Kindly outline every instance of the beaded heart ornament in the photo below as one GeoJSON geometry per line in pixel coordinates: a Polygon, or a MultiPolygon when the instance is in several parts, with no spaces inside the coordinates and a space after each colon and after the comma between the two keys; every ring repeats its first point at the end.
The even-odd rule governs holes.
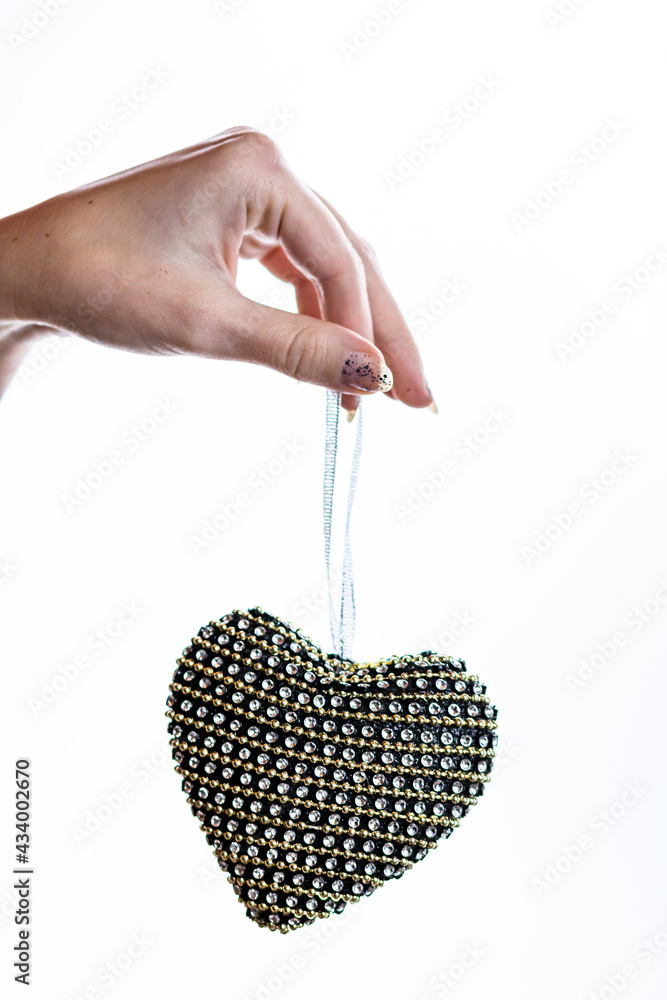
{"type": "Polygon", "coordinates": [[[330,569],[331,520],[337,444],[339,393],[328,392],[324,490],[325,555],[329,588],[332,639],[336,653],[326,654],[301,631],[258,608],[233,611],[202,627],[178,658],[167,703],[172,752],[189,806],[248,915],[257,925],[285,933],[337,912],[403,874],[452,832],[482,794],[493,766],[497,712],[478,677],[467,673],[464,661],[429,651],[358,664],[347,655],[355,627],[349,527],[361,446],[361,415],[359,411],[346,518],[340,616],[334,613],[330,569]]]}

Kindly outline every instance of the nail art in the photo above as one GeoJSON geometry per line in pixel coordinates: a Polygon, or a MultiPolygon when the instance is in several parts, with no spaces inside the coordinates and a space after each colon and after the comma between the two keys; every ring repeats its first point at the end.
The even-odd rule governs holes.
{"type": "Polygon", "coordinates": [[[377,359],[375,355],[363,352],[351,352],[346,359],[342,368],[340,378],[341,383],[366,392],[387,392],[393,387],[393,377],[389,368],[377,359]]]}
{"type": "Polygon", "coordinates": [[[347,422],[350,423],[352,422],[357,412],[358,407],[355,406],[355,408],[347,412],[347,422]]]}

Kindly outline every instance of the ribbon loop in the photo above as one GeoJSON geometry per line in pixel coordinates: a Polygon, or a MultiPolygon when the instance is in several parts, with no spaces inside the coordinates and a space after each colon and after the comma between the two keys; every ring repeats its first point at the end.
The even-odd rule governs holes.
{"type": "Polygon", "coordinates": [[[323,485],[323,509],[325,556],[331,634],[334,653],[342,659],[350,657],[355,628],[355,610],[350,532],[351,514],[358,476],[361,455],[362,433],[361,399],[358,400],[357,425],[350,475],[344,531],[343,552],[343,561],[341,577],[340,615],[336,614],[333,596],[331,576],[331,539],[338,442],[338,430],[341,393],[327,389],[326,413],[325,457],[323,485]]]}

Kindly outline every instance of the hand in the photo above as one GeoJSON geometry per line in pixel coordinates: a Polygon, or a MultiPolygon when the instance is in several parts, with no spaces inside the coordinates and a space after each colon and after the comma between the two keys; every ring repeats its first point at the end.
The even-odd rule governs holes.
{"type": "Polygon", "coordinates": [[[395,302],[380,275],[374,255],[331,206],[294,176],[273,141],[251,128],[234,128],[199,144],[68,192],[0,221],[0,319],[7,320],[0,329],[0,378],[7,378],[34,339],[49,332],[72,332],[100,344],[144,353],[187,354],[260,363],[297,379],[341,392],[343,406],[353,413],[357,396],[380,391],[411,406],[434,408],[416,345],[395,302]],[[299,313],[295,314],[255,303],[242,295],[235,285],[238,258],[257,258],[272,274],[294,285],[299,313]]]}

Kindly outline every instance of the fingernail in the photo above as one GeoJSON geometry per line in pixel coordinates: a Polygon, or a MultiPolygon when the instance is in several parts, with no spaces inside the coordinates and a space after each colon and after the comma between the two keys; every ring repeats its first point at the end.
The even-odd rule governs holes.
{"type": "Polygon", "coordinates": [[[427,408],[432,412],[437,415],[439,412],[429,385],[425,383],[430,396],[431,396],[431,401],[427,408]]]}
{"type": "Polygon", "coordinates": [[[340,376],[341,383],[366,392],[387,392],[393,387],[393,377],[389,368],[374,355],[363,352],[351,352],[347,357],[343,365],[340,376]]]}
{"type": "Polygon", "coordinates": [[[357,408],[355,405],[355,408],[347,412],[347,422],[350,423],[353,421],[355,416],[357,412],[357,408]]]}

